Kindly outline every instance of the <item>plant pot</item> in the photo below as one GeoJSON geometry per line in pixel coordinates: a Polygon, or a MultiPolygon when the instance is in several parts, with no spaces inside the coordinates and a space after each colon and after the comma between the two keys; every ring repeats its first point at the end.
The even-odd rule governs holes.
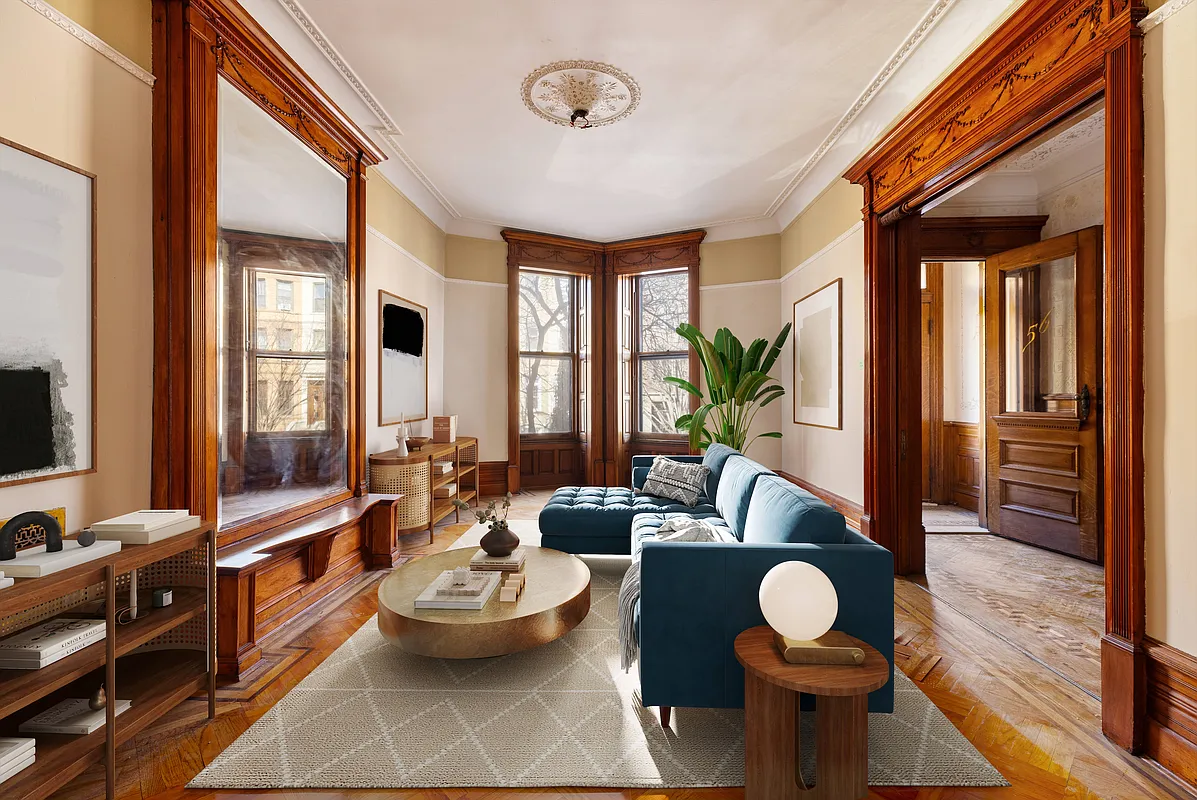
{"type": "Polygon", "coordinates": [[[481,547],[490,557],[507,557],[519,546],[519,538],[510,529],[507,525],[499,526],[492,525],[487,533],[481,539],[480,543],[481,547]]]}

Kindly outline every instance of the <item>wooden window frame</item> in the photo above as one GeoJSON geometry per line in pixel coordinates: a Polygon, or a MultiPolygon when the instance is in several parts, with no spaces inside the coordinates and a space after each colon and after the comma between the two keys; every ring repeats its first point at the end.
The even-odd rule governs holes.
{"type": "MultiPolygon", "coordinates": [[[[570,390],[572,403],[571,420],[571,430],[566,432],[520,433],[521,438],[533,441],[552,442],[560,442],[580,440],[581,436],[580,368],[581,364],[579,349],[578,325],[579,299],[584,277],[573,273],[530,267],[521,267],[518,273],[532,273],[557,277],[568,277],[570,281],[570,312],[568,316],[569,332],[569,349],[565,351],[527,351],[521,350],[517,352],[517,361],[525,357],[533,357],[565,361],[569,361],[571,368],[571,383],[570,390]]],[[[517,305],[519,299],[517,287],[517,305]]]]}
{"type": "Polygon", "coordinates": [[[218,292],[217,163],[218,80],[223,77],[345,179],[346,215],[345,269],[347,326],[345,395],[346,481],[341,491],[220,530],[217,544],[225,546],[366,493],[364,395],[364,265],[366,168],[385,159],[380,149],[334,104],[242,7],[226,0],[153,0],[154,72],[157,78],[153,97],[155,354],[151,500],[155,507],[187,508],[205,519],[217,520],[220,486],[217,322],[221,304],[218,292]]]}
{"type": "MultiPolygon", "coordinates": [[[[659,442],[672,445],[688,439],[688,434],[680,432],[672,433],[646,432],[642,430],[643,362],[647,360],[661,360],[673,358],[689,358],[692,348],[674,351],[642,351],[641,306],[641,280],[647,276],[655,276],[665,274],[680,274],[686,277],[687,283],[691,278],[689,271],[683,268],[648,271],[630,277],[632,327],[630,352],[631,368],[630,382],[632,387],[630,419],[627,424],[630,441],[641,443],[659,442]]],[[[697,377],[692,367],[688,367],[688,380],[694,382],[697,377]]],[[[692,404],[691,413],[696,408],[692,404]]]]}
{"type": "Polygon", "coordinates": [[[1099,98],[1106,102],[1104,207],[1103,344],[1102,510],[1106,580],[1106,631],[1102,641],[1102,729],[1111,740],[1132,752],[1143,747],[1148,727],[1145,567],[1144,422],[1144,198],[1143,31],[1140,25],[1149,12],[1143,0],[1095,0],[1086,3],[1057,1],[1023,4],[845,174],[864,189],[866,321],[863,532],[892,551],[898,574],[921,573],[926,565],[917,476],[906,464],[921,457],[921,442],[907,435],[918,423],[917,354],[908,352],[917,320],[917,280],[910,280],[910,267],[928,256],[920,248],[920,209],[1099,98]]]}

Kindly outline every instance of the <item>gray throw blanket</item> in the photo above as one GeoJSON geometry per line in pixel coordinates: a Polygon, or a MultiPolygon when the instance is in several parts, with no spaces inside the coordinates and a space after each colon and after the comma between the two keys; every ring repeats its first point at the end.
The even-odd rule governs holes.
{"type": "MultiPolygon", "coordinates": [[[[621,657],[621,666],[626,673],[638,659],[638,645],[634,622],[634,611],[640,597],[640,559],[632,562],[623,579],[618,598],[618,629],[621,657]]],[[[734,537],[707,521],[687,518],[674,518],[666,521],[657,531],[655,538],[660,541],[686,542],[735,541],[734,537]]]]}

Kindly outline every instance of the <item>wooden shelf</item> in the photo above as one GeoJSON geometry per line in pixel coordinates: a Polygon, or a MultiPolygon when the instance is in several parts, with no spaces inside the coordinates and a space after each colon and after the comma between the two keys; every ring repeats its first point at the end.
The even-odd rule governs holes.
{"type": "Polygon", "coordinates": [[[0,718],[6,717],[37,701],[86,674],[104,665],[106,652],[105,640],[101,640],[43,668],[34,670],[0,670],[0,718]]]}
{"type": "Polygon", "coordinates": [[[452,472],[446,473],[434,479],[432,483],[432,489],[436,489],[451,483],[456,482],[459,476],[457,472],[452,472]]]}
{"type": "Polygon", "coordinates": [[[476,465],[472,464],[459,464],[457,467],[457,473],[459,477],[464,477],[472,472],[476,469],[476,465]]]}
{"type": "Polygon", "coordinates": [[[465,490],[459,492],[457,498],[463,502],[467,502],[477,496],[475,490],[465,490]]]}
{"type": "MultiPolygon", "coordinates": [[[[166,711],[207,686],[208,677],[204,654],[196,651],[173,650],[131,655],[118,659],[119,674],[130,676],[122,681],[118,679],[116,698],[131,700],[131,707],[117,717],[116,733],[118,745],[135,735],[166,711]]],[[[41,800],[54,792],[103,757],[107,733],[104,725],[90,734],[81,736],[36,734],[36,762],[0,785],[0,795],[7,800],[41,800]]]]}
{"type": "MultiPolygon", "coordinates": [[[[178,587],[173,590],[174,599],[171,605],[157,609],[139,603],[139,617],[131,623],[118,626],[116,651],[119,658],[145,643],[204,613],[206,596],[203,589],[191,587],[178,587]]],[[[146,600],[150,600],[150,595],[146,594],[146,600]]]]}
{"type": "Polygon", "coordinates": [[[432,510],[432,523],[435,524],[457,510],[452,504],[451,500],[438,500],[434,502],[432,510]]]}

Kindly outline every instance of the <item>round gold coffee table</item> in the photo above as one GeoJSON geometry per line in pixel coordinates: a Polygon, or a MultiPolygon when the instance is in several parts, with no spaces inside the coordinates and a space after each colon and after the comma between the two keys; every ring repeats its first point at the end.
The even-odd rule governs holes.
{"type": "Polygon", "coordinates": [[[500,602],[497,591],[480,611],[415,609],[414,600],[441,572],[467,565],[476,548],[455,549],[417,559],[394,570],[380,585],[378,625],[383,635],[404,651],[432,657],[456,659],[492,657],[529,649],[558,639],[578,625],[586,616],[590,607],[590,571],[579,558],[559,551],[525,545],[527,552],[524,569],[528,579],[523,593],[515,603],[500,602]]]}

